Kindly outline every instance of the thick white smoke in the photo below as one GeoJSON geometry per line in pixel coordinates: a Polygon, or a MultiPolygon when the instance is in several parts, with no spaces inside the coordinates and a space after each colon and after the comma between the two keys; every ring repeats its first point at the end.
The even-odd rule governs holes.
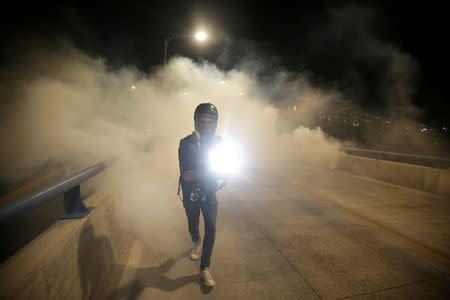
{"type": "MultiPolygon", "coordinates": [[[[257,80],[244,71],[233,70],[225,72],[208,63],[197,64],[186,58],[179,57],[171,60],[166,69],[162,68],[150,74],[144,74],[132,68],[109,71],[101,59],[95,59],[67,44],[53,49],[35,50],[20,57],[20,68],[16,65],[2,71],[3,82],[10,86],[2,86],[3,91],[9,89],[3,111],[1,133],[2,145],[1,162],[2,166],[1,177],[5,180],[24,177],[49,159],[69,164],[74,163],[85,166],[112,157],[118,158],[118,162],[102,178],[102,187],[115,194],[124,222],[133,230],[149,233],[148,228],[166,224],[175,224],[166,220],[175,214],[173,208],[181,205],[176,199],[176,188],[179,174],[177,152],[179,140],[193,131],[193,113],[196,106],[203,102],[213,102],[219,109],[218,134],[237,142],[241,147],[245,161],[243,174],[253,169],[270,169],[297,168],[307,164],[319,167],[333,167],[338,155],[339,143],[327,138],[320,128],[313,130],[303,127],[280,133],[277,124],[281,111],[273,106],[262,91],[273,89],[290,89],[296,92],[289,95],[289,105],[297,107],[296,118],[307,118],[336,97],[335,92],[317,90],[303,78],[295,83],[278,80],[271,86],[261,87],[257,80]]],[[[186,223],[182,214],[179,221],[186,223]]]]}

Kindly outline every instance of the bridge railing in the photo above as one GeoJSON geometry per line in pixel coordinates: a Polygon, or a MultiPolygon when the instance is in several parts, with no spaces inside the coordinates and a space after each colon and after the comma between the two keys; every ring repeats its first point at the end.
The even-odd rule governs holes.
{"type": "Polygon", "coordinates": [[[83,170],[75,174],[68,176],[53,183],[28,194],[13,200],[5,204],[0,207],[0,222],[4,222],[24,213],[54,198],[64,192],[64,201],[65,215],[59,218],[62,219],[77,219],[85,217],[93,209],[87,207],[83,204],[80,192],[80,184],[109,167],[114,161],[114,159],[110,159],[97,164],[83,170]]]}
{"type": "Polygon", "coordinates": [[[425,155],[410,154],[404,153],[384,151],[365,149],[356,148],[348,147],[344,147],[340,149],[340,150],[348,154],[353,155],[363,156],[380,160],[386,160],[398,162],[414,164],[428,166],[435,168],[450,168],[450,159],[441,157],[425,155]]]}

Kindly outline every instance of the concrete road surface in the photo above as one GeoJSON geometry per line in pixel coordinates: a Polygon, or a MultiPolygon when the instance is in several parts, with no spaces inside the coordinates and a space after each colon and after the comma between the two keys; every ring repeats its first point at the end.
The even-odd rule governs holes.
{"type": "MultiPolygon", "coordinates": [[[[186,227],[170,233],[174,238],[172,254],[160,251],[158,246],[138,240],[134,242],[124,273],[116,290],[108,296],[112,299],[355,299],[447,299],[450,294],[449,282],[450,242],[450,203],[448,198],[380,182],[336,171],[303,170],[301,175],[297,173],[269,174],[258,172],[243,179],[232,181],[224,190],[219,192],[219,212],[216,242],[212,259],[211,271],[217,283],[213,289],[205,288],[199,280],[199,262],[190,261],[186,253],[190,246],[186,227]]],[[[180,204],[180,217],[184,213],[180,204]]]]}

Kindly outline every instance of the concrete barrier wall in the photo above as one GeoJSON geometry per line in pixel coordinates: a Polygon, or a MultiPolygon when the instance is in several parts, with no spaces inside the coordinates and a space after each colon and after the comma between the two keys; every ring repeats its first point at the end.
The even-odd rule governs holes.
{"type": "Polygon", "coordinates": [[[441,172],[439,176],[437,185],[436,186],[436,193],[450,196],[450,171],[448,168],[445,172],[441,172]]]}
{"type": "Polygon", "coordinates": [[[398,185],[409,187],[425,191],[443,195],[450,196],[450,169],[435,169],[428,167],[374,159],[344,154],[343,153],[337,164],[337,168],[343,170],[356,174],[398,185]]]}
{"type": "Polygon", "coordinates": [[[131,235],[121,231],[115,217],[113,197],[97,193],[84,201],[87,207],[94,206],[93,210],[85,219],[71,220],[61,220],[57,222],[0,266],[0,299],[99,299],[105,297],[113,287],[117,286],[121,276],[134,239],[131,235]]]}

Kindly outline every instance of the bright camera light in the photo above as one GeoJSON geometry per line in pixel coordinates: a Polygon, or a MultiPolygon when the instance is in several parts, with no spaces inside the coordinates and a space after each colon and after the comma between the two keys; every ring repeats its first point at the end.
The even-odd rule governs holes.
{"type": "Polygon", "coordinates": [[[203,41],[207,39],[207,34],[204,32],[198,32],[197,34],[196,32],[195,38],[199,41],[203,41]]]}
{"type": "Polygon", "coordinates": [[[209,163],[212,170],[218,174],[223,175],[230,175],[237,172],[239,170],[241,163],[241,157],[239,149],[236,144],[229,141],[226,142],[224,141],[211,150],[209,154],[209,163]]]}

